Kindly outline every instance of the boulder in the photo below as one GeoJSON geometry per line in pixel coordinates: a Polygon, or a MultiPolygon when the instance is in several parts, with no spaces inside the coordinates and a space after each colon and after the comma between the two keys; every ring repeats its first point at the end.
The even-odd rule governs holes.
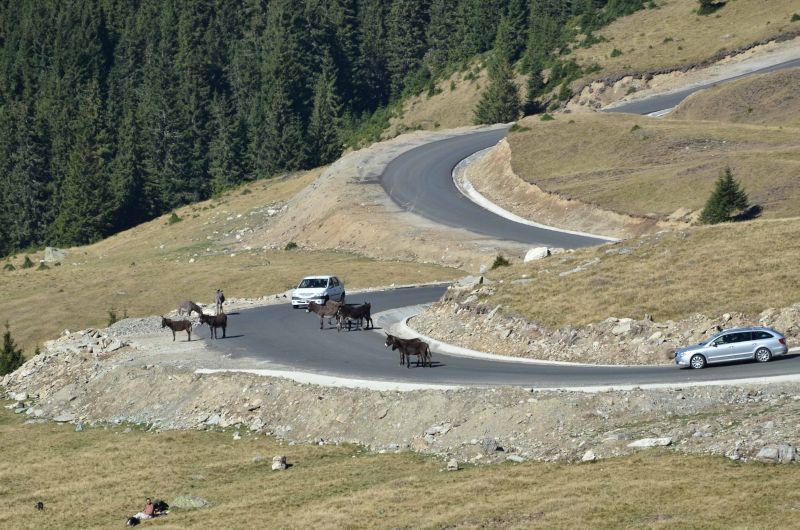
{"type": "Polygon", "coordinates": [[[483,276],[466,276],[466,277],[459,279],[456,283],[457,286],[461,288],[472,288],[482,284],[484,280],[483,276]]]}
{"type": "Polygon", "coordinates": [[[525,458],[522,457],[518,455],[511,455],[507,456],[506,460],[511,461],[517,463],[521,463],[525,462],[525,458]]]}
{"type": "Polygon", "coordinates": [[[757,453],[756,460],[766,463],[779,463],[780,453],[778,448],[773,446],[765,446],[757,453]]]}
{"type": "Polygon", "coordinates": [[[582,462],[589,462],[594,461],[598,458],[597,457],[593,450],[590,449],[585,452],[581,459],[582,462]]]}
{"type": "Polygon", "coordinates": [[[628,444],[628,447],[635,448],[648,448],[660,446],[669,446],[672,442],[672,437],[661,437],[659,438],[648,438],[636,440],[628,444]]]}
{"type": "Polygon", "coordinates": [[[192,496],[180,496],[175,498],[169,503],[171,508],[190,509],[199,509],[208,506],[210,503],[206,500],[200,497],[192,496]]]}
{"type": "Polygon", "coordinates": [[[632,319],[624,318],[619,320],[618,324],[612,328],[611,333],[615,335],[619,335],[629,333],[632,327],[632,319]]]}
{"type": "Polygon", "coordinates": [[[61,262],[66,258],[67,252],[61,249],[53,247],[46,247],[44,254],[44,262],[49,263],[61,262]]]}
{"type": "Polygon", "coordinates": [[[447,471],[458,471],[459,469],[459,465],[457,460],[456,459],[452,459],[447,462],[447,471]]]}
{"type": "Polygon", "coordinates": [[[783,464],[789,464],[794,460],[795,456],[795,451],[794,447],[786,443],[782,443],[777,446],[778,452],[778,461],[783,464]]]}
{"type": "Polygon", "coordinates": [[[529,250],[526,254],[524,258],[524,262],[534,261],[537,260],[542,259],[551,255],[551,250],[547,247],[534,247],[529,250]]]}
{"type": "Polygon", "coordinates": [[[287,462],[286,457],[282,455],[274,456],[273,458],[271,470],[285,470],[287,467],[287,462]]]}
{"type": "Polygon", "coordinates": [[[57,415],[53,419],[53,421],[64,423],[73,421],[75,418],[75,414],[68,412],[57,415]]]}

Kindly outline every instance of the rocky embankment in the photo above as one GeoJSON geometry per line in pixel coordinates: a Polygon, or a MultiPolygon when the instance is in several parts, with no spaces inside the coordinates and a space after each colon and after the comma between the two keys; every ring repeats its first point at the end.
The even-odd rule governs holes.
{"type": "Polygon", "coordinates": [[[702,387],[671,390],[637,390],[596,393],[541,391],[522,388],[473,388],[403,392],[323,387],[241,373],[197,374],[199,366],[218,367],[223,361],[201,341],[173,342],[160,329],[160,318],[126,319],[107,329],[68,333],[46,344],[40,354],[0,381],[13,410],[33,422],[74,422],[76,431],[108,423],[131,423],[155,430],[186,429],[231,429],[275,436],[292,443],[334,444],[355,443],[383,452],[412,450],[477,463],[511,460],[575,461],[603,459],[663,445],[682,452],[719,454],[738,460],[758,459],[767,462],[791,462],[795,457],[794,447],[800,440],[800,384],[788,384],[741,387],[702,387]]]}
{"type": "Polygon", "coordinates": [[[580,327],[567,326],[559,329],[550,329],[509,312],[501,305],[490,302],[498,287],[482,277],[473,277],[468,281],[453,285],[441,300],[409,322],[410,326],[420,333],[448,343],[480,351],[542,360],[621,365],[669,364],[673,361],[675,348],[696,343],[723,329],[757,324],[776,328],[786,335],[791,344],[800,343],[800,303],[781,309],[767,309],[755,318],[739,313],[726,313],[714,318],[699,314],[683,320],[657,322],[647,315],[642,319],[609,317],[603,321],[580,327]]]}

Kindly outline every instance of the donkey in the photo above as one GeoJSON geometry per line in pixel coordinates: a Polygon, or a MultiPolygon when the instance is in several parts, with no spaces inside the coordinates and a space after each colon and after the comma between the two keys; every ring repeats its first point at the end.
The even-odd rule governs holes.
{"type": "Polygon", "coordinates": [[[191,337],[192,323],[187,320],[173,320],[166,318],[162,316],[162,320],[161,325],[162,329],[168,327],[172,330],[173,336],[173,342],[175,339],[176,331],[186,331],[188,336],[187,341],[191,341],[191,337]]]}
{"type": "Polygon", "coordinates": [[[198,315],[202,315],[203,313],[201,308],[195,303],[191,301],[185,300],[179,303],[178,314],[180,315],[186,312],[190,316],[193,311],[197,312],[198,315]]]}
{"type": "Polygon", "coordinates": [[[417,367],[419,367],[421,360],[423,368],[424,366],[432,367],[432,357],[428,343],[417,338],[411,339],[403,339],[386,333],[387,337],[385,341],[385,347],[387,348],[391,346],[392,350],[399,349],[401,354],[400,361],[401,366],[405,362],[407,368],[410,368],[410,358],[413,354],[417,356],[417,367]]]}
{"type": "Polygon", "coordinates": [[[210,338],[219,338],[217,334],[217,328],[222,328],[223,334],[222,338],[226,338],[227,316],[226,314],[214,315],[207,315],[201,312],[200,319],[201,324],[208,324],[210,328],[211,332],[210,338]]]}
{"type": "Polygon", "coordinates": [[[351,321],[357,320],[360,327],[362,325],[362,321],[366,321],[366,326],[362,329],[369,329],[374,327],[374,326],[371,316],[371,305],[369,302],[359,306],[341,305],[337,314],[338,323],[337,330],[341,331],[343,321],[347,319],[348,331],[350,330],[351,321]]]}
{"type": "Polygon", "coordinates": [[[332,318],[336,317],[340,307],[342,306],[343,302],[337,302],[329,299],[325,304],[319,304],[315,302],[309,302],[306,312],[318,314],[320,318],[320,329],[323,329],[324,318],[328,317],[330,326],[332,318]]]}

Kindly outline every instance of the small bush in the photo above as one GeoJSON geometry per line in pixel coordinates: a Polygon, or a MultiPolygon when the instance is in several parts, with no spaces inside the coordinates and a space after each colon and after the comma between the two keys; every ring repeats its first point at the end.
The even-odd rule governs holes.
{"type": "Polygon", "coordinates": [[[253,191],[248,188],[244,188],[241,193],[241,195],[247,195],[253,193],[251,192],[253,191]]]}
{"type": "Polygon", "coordinates": [[[636,92],[637,90],[638,89],[634,86],[630,86],[626,92],[626,95],[630,95],[636,92]]]}
{"type": "Polygon", "coordinates": [[[518,123],[514,123],[509,130],[510,133],[521,132],[532,130],[528,127],[519,125],[518,123]]]}
{"type": "Polygon", "coordinates": [[[456,84],[454,80],[452,80],[449,87],[451,92],[455,90],[456,88],[456,84]]]}
{"type": "Polygon", "coordinates": [[[9,263],[6,263],[3,268],[6,271],[12,271],[16,270],[16,269],[13,264],[9,263]]]}
{"type": "Polygon", "coordinates": [[[630,132],[634,132],[639,130],[642,128],[637,124],[636,124],[631,127],[630,132]]]}
{"type": "Polygon", "coordinates": [[[289,251],[294,250],[298,248],[298,246],[295,242],[291,241],[289,242],[288,242],[284,248],[284,250],[289,251]]]}
{"type": "Polygon", "coordinates": [[[696,12],[697,14],[702,16],[709,15],[714,13],[726,5],[726,0],[698,0],[700,5],[696,12]]]}
{"type": "Polygon", "coordinates": [[[39,265],[36,270],[40,271],[43,270],[49,270],[50,267],[46,265],[46,263],[42,261],[42,262],[39,263],[39,265]]]}
{"type": "Polygon", "coordinates": [[[548,113],[544,113],[540,118],[541,121],[552,121],[556,119],[551,115],[548,113]]]}
{"type": "Polygon", "coordinates": [[[622,51],[616,48],[615,48],[611,51],[610,56],[612,58],[614,58],[622,55],[623,53],[622,51]]]}
{"type": "Polygon", "coordinates": [[[29,256],[25,256],[24,262],[23,263],[21,267],[24,269],[28,269],[33,267],[35,265],[32,261],[29,256]]]}
{"type": "Polygon", "coordinates": [[[172,225],[179,222],[183,220],[183,219],[174,212],[173,211],[167,221],[167,225],[172,225]]]}
{"type": "Polygon", "coordinates": [[[800,14],[796,13],[794,13],[789,21],[794,22],[800,21],[800,14]]]}
{"type": "Polygon", "coordinates": [[[22,365],[24,361],[22,349],[17,347],[11,335],[8,321],[6,321],[2,347],[0,350],[0,376],[13,372],[22,365]]]}
{"type": "Polygon", "coordinates": [[[510,265],[510,261],[502,256],[503,255],[498,255],[495,259],[491,267],[491,270],[510,265]]]}
{"type": "Polygon", "coordinates": [[[672,42],[675,40],[671,37],[665,37],[662,42],[663,43],[667,43],[672,42]]]}

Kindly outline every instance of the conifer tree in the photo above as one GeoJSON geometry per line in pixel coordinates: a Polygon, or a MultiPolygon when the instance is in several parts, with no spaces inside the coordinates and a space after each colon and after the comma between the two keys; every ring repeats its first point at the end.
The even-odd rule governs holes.
{"type": "Polygon", "coordinates": [[[17,347],[10,333],[9,323],[6,320],[5,327],[5,331],[3,337],[3,346],[0,352],[0,377],[12,372],[24,364],[23,350],[17,347]]]}
{"type": "Polygon", "coordinates": [[[52,239],[62,244],[82,244],[96,241],[108,234],[113,224],[113,213],[115,209],[109,189],[108,161],[110,156],[109,137],[104,125],[104,121],[97,84],[92,80],[84,89],[77,117],[72,126],[73,145],[66,164],[65,180],[61,189],[59,210],[52,226],[53,234],[52,239]]]}
{"type": "Polygon", "coordinates": [[[215,97],[211,104],[212,121],[214,134],[211,143],[209,153],[210,162],[209,173],[211,177],[211,186],[213,193],[219,193],[246,180],[246,170],[244,166],[244,128],[240,118],[236,115],[232,106],[224,94],[215,97]]]}
{"type": "Polygon", "coordinates": [[[426,15],[421,2],[414,0],[395,0],[392,4],[387,26],[388,33],[387,40],[387,66],[390,77],[390,88],[392,97],[398,97],[403,91],[409,76],[417,71],[420,66],[425,50],[425,37],[426,15]]]}
{"type": "Polygon", "coordinates": [[[336,84],[337,78],[332,59],[328,55],[323,63],[322,72],[318,77],[315,89],[314,104],[308,128],[309,151],[313,165],[323,165],[335,160],[341,153],[340,131],[341,127],[341,111],[342,107],[338,96],[336,84]]]}
{"type": "Polygon", "coordinates": [[[509,0],[505,17],[508,21],[509,26],[511,55],[510,60],[512,64],[520,58],[524,50],[528,34],[528,0],[509,0]]]}
{"type": "Polygon", "coordinates": [[[453,34],[453,27],[455,20],[455,15],[452,8],[452,0],[432,0],[430,8],[430,21],[428,25],[426,33],[428,50],[426,54],[428,64],[432,72],[436,74],[440,71],[449,63],[451,52],[450,48],[453,34]]]}
{"type": "Polygon", "coordinates": [[[359,19],[358,39],[359,43],[359,56],[357,60],[355,81],[358,87],[358,93],[351,106],[356,113],[385,105],[389,97],[390,84],[387,65],[385,15],[382,0],[360,0],[358,13],[359,19]]]}
{"type": "Polygon", "coordinates": [[[749,207],[747,194],[740,187],[739,183],[735,180],[729,167],[726,167],[722,176],[718,178],[713,191],[701,213],[700,222],[704,224],[715,224],[731,220],[731,215],[737,211],[744,211],[749,207]]]}
{"type": "Polygon", "coordinates": [[[507,61],[499,60],[495,65],[489,67],[489,85],[479,101],[475,111],[475,124],[482,124],[504,123],[514,121],[519,117],[520,107],[520,100],[517,88],[513,81],[513,71],[507,61]]]}

